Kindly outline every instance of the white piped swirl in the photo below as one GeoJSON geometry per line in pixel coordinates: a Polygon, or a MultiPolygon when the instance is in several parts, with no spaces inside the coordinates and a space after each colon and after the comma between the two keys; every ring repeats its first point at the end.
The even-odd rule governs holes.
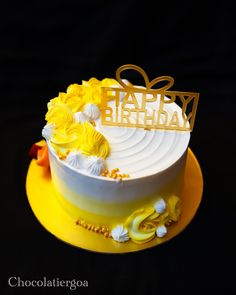
{"type": "Polygon", "coordinates": [[[84,122],[89,121],[89,119],[86,115],[85,113],[81,112],[76,112],[74,115],[74,119],[76,123],[86,123],[84,122]]]}
{"type": "Polygon", "coordinates": [[[66,158],[66,162],[71,166],[74,168],[79,169],[83,168],[84,164],[84,156],[78,151],[76,152],[70,152],[68,156],[66,158]]]}
{"type": "Polygon", "coordinates": [[[48,124],[44,126],[42,130],[42,135],[46,140],[50,140],[51,139],[53,135],[54,127],[55,127],[54,124],[48,124]]]}
{"type": "Polygon", "coordinates": [[[111,234],[113,239],[118,242],[125,242],[129,240],[128,230],[122,225],[117,225],[114,229],[113,227],[111,234]]]}
{"type": "Polygon", "coordinates": [[[160,198],[154,205],[154,207],[156,211],[156,212],[160,214],[164,212],[166,208],[166,201],[165,203],[164,199],[160,198]]]}
{"type": "Polygon", "coordinates": [[[100,116],[100,111],[97,105],[90,103],[89,103],[85,105],[83,112],[89,119],[90,120],[95,120],[99,118],[100,116]]]}
{"type": "Polygon", "coordinates": [[[104,171],[106,167],[105,160],[99,157],[93,156],[91,156],[87,158],[84,163],[84,167],[87,171],[89,173],[93,175],[101,175],[104,171]]]}
{"type": "Polygon", "coordinates": [[[167,233],[167,227],[166,229],[165,225],[160,225],[162,226],[158,226],[156,230],[156,233],[157,237],[163,238],[161,237],[164,237],[167,233]]]}

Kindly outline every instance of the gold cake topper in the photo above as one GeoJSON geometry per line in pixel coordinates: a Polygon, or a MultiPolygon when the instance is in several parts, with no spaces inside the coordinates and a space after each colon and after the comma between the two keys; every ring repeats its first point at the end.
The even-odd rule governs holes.
{"type": "Polygon", "coordinates": [[[115,126],[135,127],[149,129],[159,129],[185,131],[192,131],[194,124],[199,97],[199,93],[190,92],[170,91],[169,89],[174,83],[174,79],[169,76],[160,76],[149,82],[148,76],[143,69],[135,65],[127,64],[118,68],[116,72],[116,79],[122,87],[103,87],[102,91],[101,110],[102,124],[106,125],[115,126]],[[127,70],[133,70],[139,73],[143,78],[145,83],[145,87],[135,86],[129,82],[127,83],[121,79],[121,73],[127,70]],[[161,82],[167,82],[167,84],[158,88],[151,88],[161,82]],[[171,108],[170,105],[177,102],[178,100],[181,105],[179,107],[171,108]]]}

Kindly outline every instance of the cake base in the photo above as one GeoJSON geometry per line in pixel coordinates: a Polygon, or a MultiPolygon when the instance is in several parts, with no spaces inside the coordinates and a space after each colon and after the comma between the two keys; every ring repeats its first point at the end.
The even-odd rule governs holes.
{"type": "Polygon", "coordinates": [[[26,182],[26,190],[29,203],[35,215],[41,224],[50,232],[59,239],[71,245],[91,251],[105,253],[125,253],[139,251],[159,245],[171,239],[180,233],[190,223],[196,212],[200,204],[203,190],[203,179],[200,166],[195,156],[189,148],[188,151],[184,181],[184,188],[181,197],[181,203],[182,213],[179,221],[168,227],[168,234],[161,239],[155,238],[149,242],[142,244],[136,244],[131,241],[123,243],[119,243],[110,238],[107,238],[102,235],[87,230],[77,225],[75,220],[63,210],[53,194],[50,172],[37,165],[35,160],[32,160],[29,167],[26,182]]]}

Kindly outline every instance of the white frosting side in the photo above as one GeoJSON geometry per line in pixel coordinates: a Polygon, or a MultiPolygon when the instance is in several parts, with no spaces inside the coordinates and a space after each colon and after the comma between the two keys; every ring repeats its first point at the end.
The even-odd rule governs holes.
{"type": "Polygon", "coordinates": [[[83,112],[76,112],[74,115],[75,122],[80,123],[86,123],[84,122],[89,121],[89,119],[83,112]]]}
{"type": "Polygon", "coordinates": [[[84,162],[84,167],[88,172],[89,173],[93,175],[101,175],[104,171],[106,167],[105,160],[99,157],[93,156],[89,156],[91,157],[87,157],[87,158],[84,162]]]}
{"type": "Polygon", "coordinates": [[[160,198],[154,205],[154,207],[156,211],[156,212],[160,214],[164,212],[166,208],[166,201],[165,203],[164,199],[160,198]]]}
{"type": "Polygon", "coordinates": [[[164,237],[167,233],[167,228],[163,225],[159,226],[158,226],[156,230],[156,235],[161,238],[162,237],[164,237]]]}
{"type": "Polygon", "coordinates": [[[118,242],[125,242],[129,240],[128,230],[127,229],[122,226],[124,225],[118,225],[112,230],[111,234],[113,239],[118,242]]]}
{"type": "Polygon", "coordinates": [[[99,118],[100,116],[100,111],[97,105],[91,103],[87,103],[89,104],[86,104],[83,111],[86,116],[91,120],[95,120],[99,118]]]}
{"type": "Polygon", "coordinates": [[[52,137],[53,136],[54,124],[48,124],[44,126],[42,130],[42,135],[46,140],[50,140],[52,137]]]}

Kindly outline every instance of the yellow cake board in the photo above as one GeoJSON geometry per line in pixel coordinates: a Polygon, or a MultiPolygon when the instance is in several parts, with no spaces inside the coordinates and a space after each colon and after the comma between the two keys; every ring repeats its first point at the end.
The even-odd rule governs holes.
{"type": "Polygon", "coordinates": [[[123,243],[117,242],[110,238],[107,238],[100,234],[89,231],[77,225],[75,220],[65,211],[63,209],[57,201],[53,194],[50,172],[37,165],[35,160],[32,160],[29,167],[26,182],[26,190],[30,206],[40,223],[51,233],[59,239],[71,245],[91,251],[105,253],[125,253],[139,251],[159,245],[171,239],[180,233],[190,223],[196,212],[200,204],[203,190],[203,179],[200,166],[195,156],[189,148],[188,153],[185,173],[184,188],[181,198],[182,202],[182,212],[180,220],[168,227],[168,233],[163,239],[155,238],[151,241],[147,243],[139,245],[130,241],[123,243]]]}

